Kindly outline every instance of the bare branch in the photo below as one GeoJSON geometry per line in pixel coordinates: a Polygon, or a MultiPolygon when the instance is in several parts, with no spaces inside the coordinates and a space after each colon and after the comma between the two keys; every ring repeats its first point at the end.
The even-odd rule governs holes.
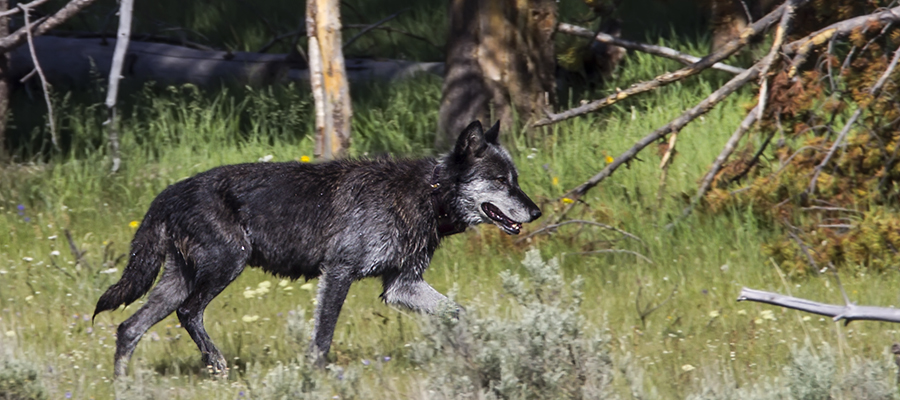
{"type": "Polygon", "coordinates": [[[30,9],[25,5],[17,5],[23,12],[25,24],[26,38],[31,56],[34,64],[34,68],[40,79],[44,97],[48,110],[48,123],[51,135],[51,142],[55,150],[60,150],[58,138],[56,130],[52,104],[49,93],[49,85],[41,67],[37,56],[32,35],[30,19],[30,9]]]}
{"type": "MultiPolygon", "coordinates": [[[[837,138],[836,138],[829,151],[819,165],[815,168],[812,179],[806,192],[810,194],[814,193],[816,188],[817,180],[821,172],[833,156],[847,135],[849,131],[856,121],[867,107],[858,107],[855,111],[845,125],[837,138]]],[[[869,95],[873,98],[877,98],[888,78],[892,73],[900,60],[900,47],[895,51],[892,61],[878,80],[869,91],[869,95]]]]}
{"type": "Polygon", "coordinates": [[[774,40],[769,52],[764,59],[760,74],[760,87],[758,104],[756,108],[758,114],[756,119],[762,119],[765,109],[768,96],[768,74],[772,65],[776,60],[778,52],[784,43],[788,33],[791,28],[791,23],[798,4],[802,2],[798,0],[788,0],[785,4],[785,9],[780,22],[776,29],[774,40]]]}
{"type": "Polygon", "coordinates": [[[759,70],[758,64],[736,76],[699,103],[662,127],[647,135],[605,167],[605,168],[585,182],[573,189],[564,197],[573,200],[557,217],[557,221],[571,209],[579,198],[592,188],[611,175],[618,167],[634,158],[642,149],[657,140],[671,133],[679,131],[694,119],[710,110],[714,106],[742,86],[758,77],[759,70]]]}
{"type": "MultiPolygon", "coordinates": [[[[671,59],[682,63],[686,65],[697,63],[702,58],[686,54],[664,46],[654,45],[631,41],[616,37],[603,32],[596,33],[586,28],[566,23],[559,23],[557,31],[563,33],[588,38],[592,38],[598,42],[612,45],[632,50],[638,51],[671,59]]],[[[744,69],[716,62],[710,68],[734,74],[738,74],[744,71],[744,69]]]]}
{"type": "Polygon", "coordinates": [[[596,250],[580,252],[563,253],[569,255],[591,255],[595,254],[616,253],[621,253],[630,254],[635,256],[653,265],[653,261],[640,253],[634,251],[622,249],[601,249],[600,250],[596,250]]]}
{"type": "Polygon", "coordinates": [[[409,10],[409,8],[406,8],[399,11],[372,24],[365,26],[362,30],[345,42],[342,46],[345,49],[351,45],[355,41],[368,32],[393,19],[397,17],[401,14],[409,10]]]}
{"type": "Polygon", "coordinates": [[[23,7],[27,9],[33,9],[38,6],[50,0],[35,0],[29,3],[17,5],[17,8],[16,8],[0,13],[0,18],[7,17],[14,15],[22,11],[23,7]]]}
{"type": "Polygon", "coordinates": [[[571,224],[579,224],[596,226],[622,234],[622,235],[640,242],[646,247],[646,243],[641,239],[635,235],[628,232],[609,225],[592,221],[580,220],[569,220],[557,224],[553,224],[545,226],[517,240],[516,239],[516,244],[542,233],[549,233],[556,230],[559,227],[571,224]]]}
{"type": "MultiPolygon", "coordinates": [[[[736,148],[740,140],[749,129],[754,125],[758,118],[757,106],[752,110],[748,114],[729,139],[723,149],[717,157],[710,169],[704,177],[695,196],[692,198],[690,203],[683,211],[680,219],[683,219],[689,215],[700,201],[710,189],[713,181],[722,168],[724,164],[736,148]]],[[[667,225],[667,228],[671,228],[674,224],[667,225]]]]}
{"type": "MultiPolygon", "coordinates": [[[[88,6],[96,0],[72,0],[53,15],[44,18],[35,22],[35,26],[32,26],[31,33],[35,36],[39,36],[56,27],[88,6]]],[[[7,53],[27,41],[27,26],[24,26],[10,35],[0,39],[0,53],[7,53]]]]}
{"type": "Polygon", "coordinates": [[[753,301],[830,317],[835,321],[843,320],[848,324],[853,321],[862,320],[900,323],[900,309],[870,306],[858,306],[852,303],[843,306],[821,303],[799,298],[743,287],[736,301],[753,301]]]}
{"type": "Polygon", "coordinates": [[[117,39],[110,70],[109,81],[109,87],[105,103],[108,113],[108,120],[104,122],[108,129],[108,138],[111,149],[112,164],[111,171],[113,173],[117,172],[120,166],[119,143],[117,128],[116,113],[116,106],[119,83],[126,54],[130,38],[133,9],[133,0],[121,0],[121,5],[119,11],[119,23],[117,35],[117,39]]]}
{"type": "Polygon", "coordinates": [[[835,23],[810,34],[783,47],[783,51],[788,54],[794,54],[789,74],[791,76],[796,75],[798,68],[806,59],[812,49],[827,42],[833,38],[841,37],[849,35],[853,30],[865,26],[878,26],[896,22],[900,22],[900,7],[895,7],[890,9],[875,13],[845,20],[835,23]]]}
{"type": "Polygon", "coordinates": [[[697,74],[729,56],[748,43],[754,37],[761,33],[771,24],[780,18],[786,6],[782,5],[766,16],[742,31],[738,38],[733,39],[717,50],[691,65],[677,71],[666,73],[657,77],[652,80],[639,83],[609,96],[557,114],[551,114],[533,124],[538,127],[548,125],[601,109],[634,95],[650,91],[697,74]]]}

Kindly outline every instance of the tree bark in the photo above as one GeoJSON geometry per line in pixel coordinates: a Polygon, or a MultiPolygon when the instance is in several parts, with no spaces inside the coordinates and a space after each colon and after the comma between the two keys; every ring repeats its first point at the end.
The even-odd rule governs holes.
{"type": "MultiPolygon", "coordinates": [[[[9,160],[9,156],[6,145],[6,128],[8,120],[9,108],[10,87],[9,80],[10,63],[6,52],[0,52],[0,165],[4,164],[9,160]]],[[[0,17],[0,37],[6,37],[9,33],[9,17],[0,17]]],[[[0,0],[0,12],[4,12],[8,10],[9,0],[0,0]]]]}
{"type": "Polygon", "coordinates": [[[341,3],[337,0],[307,0],[307,32],[309,40],[310,79],[316,106],[316,139],[315,156],[324,159],[333,159],[345,156],[350,145],[351,120],[352,112],[350,97],[342,49],[341,26],[339,10],[341,3]]]}
{"type": "Polygon", "coordinates": [[[450,38],[447,51],[445,79],[439,121],[439,129],[435,144],[438,149],[446,149],[467,124],[476,119],[485,120],[493,110],[493,117],[500,120],[503,130],[513,129],[513,115],[526,122],[538,116],[556,101],[554,48],[552,38],[557,22],[557,6],[554,0],[452,0],[450,7],[450,38]]]}

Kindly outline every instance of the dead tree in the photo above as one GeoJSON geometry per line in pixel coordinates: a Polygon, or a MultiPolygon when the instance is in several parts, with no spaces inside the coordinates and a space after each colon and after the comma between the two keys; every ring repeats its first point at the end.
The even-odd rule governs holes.
{"type": "Polygon", "coordinates": [[[307,0],[306,27],[307,31],[310,80],[315,103],[316,121],[316,136],[315,157],[329,159],[344,157],[350,145],[351,122],[352,110],[342,48],[340,12],[340,2],[336,0],[307,0]]]}
{"type": "Polygon", "coordinates": [[[109,87],[105,103],[108,113],[108,119],[105,123],[108,129],[108,139],[111,152],[112,164],[111,171],[114,173],[118,171],[121,162],[119,152],[119,146],[118,131],[116,113],[116,106],[119,84],[120,81],[124,62],[130,38],[133,7],[133,0],[122,0],[119,12],[119,23],[115,49],[110,70],[109,81],[109,87]]]}
{"type": "MultiPolygon", "coordinates": [[[[9,18],[19,12],[27,13],[31,9],[44,3],[48,0],[37,0],[24,4],[19,4],[17,8],[10,10],[8,0],[0,0],[0,162],[8,160],[9,155],[5,146],[6,140],[6,126],[9,110],[9,53],[13,50],[29,41],[33,41],[32,37],[41,35],[58,26],[84,9],[96,0],[71,0],[56,12],[25,24],[26,25],[11,33],[9,31],[9,18]]],[[[32,54],[36,54],[32,44],[32,54]]],[[[35,71],[38,65],[35,59],[35,71]]],[[[54,134],[54,145],[56,139],[54,134]]]]}
{"type": "Polygon", "coordinates": [[[526,122],[542,114],[555,102],[555,59],[552,39],[557,21],[557,6],[554,0],[530,0],[525,2],[508,0],[453,0],[450,4],[450,33],[447,45],[445,75],[436,142],[436,148],[446,149],[466,125],[476,119],[484,120],[492,117],[501,121],[501,127],[512,129],[514,114],[526,122]]]}

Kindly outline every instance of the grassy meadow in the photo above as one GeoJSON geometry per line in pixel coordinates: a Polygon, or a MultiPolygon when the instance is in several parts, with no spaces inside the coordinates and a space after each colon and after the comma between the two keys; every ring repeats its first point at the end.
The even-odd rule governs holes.
{"type": "MultiPolygon", "coordinates": [[[[40,98],[16,97],[12,128],[18,133],[18,162],[0,168],[0,397],[23,398],[167,398],[194,399],[295,398],[304,391],[311,398],[450,398],[464,392],[471,398],[491,398],[498,393],[519,393],[508,398],[542,398],[533,382],[558,382],[563,376],[511,379],[514,366],[499,361],[491,367],[511,386],[457,387],[452,377],[463,368],[456,357],[433,350],[450,331],[479,338],[472,354],[494,354],[499,343],[539,350],[543,339],[550,344],[555,316],[573,323],[556,336],[556,343],[572,336],[589,343],[585,365],[601,374],[594,382],[604,398],[896,398],[895,369],[889,347],[900,340],[900,326],[862,321],[846,326],[815,316],[735,299],[743,286],[833,303],[842,302],[835,280],[830,276],[788,277],[762,252],[763,243],[780,233],[743,208],[712,214],[701,209],[671,231],[663,227],[676,217],[752,100],[749,90],[736,94],[682,131],[663,195],[659,196],[660,156],[652,149],[592,190],[571,217],[604,223],[639,237],[626,239],[610,230],[572,224],[522,241],[487,225],[444,240],[424,278],[468,309],[469,328],[382,304],[380,280],[364,280],[353,285],[339,320],[328,370],[310,369],[303,358],[315,296],[315,281],[282,281],[250,267],[209,305],[205,316],[207,331],[229,360],[231,371],[225,380],[207,376],[196,347],[173,314],[147,332],[132,358],[130,376],[112,381],[115,328],[143,302],[90,319],[97,298],[121,275],[132,234],[155,195],[168,185],[218,165],[245,162],[304,160],[312,156],[312,99],[304,87],[240,88],[157,87],[149,84],[127,92],[121,127],[123,169],[111,175],[104,139],[101,86],[55,95],[66,151],[59,153],[38,153],[45,141],[40,98]],[[557,259],[558,270],[535,270],[522,260],[534,249],[549,266],[557,259]],[[629,253],[574,254],[597,249],[622,249],[642,254],[647,260],[629,253]],[[483,332],[519,332],[527,345],[483,332]]],[[[607,161],[706,96],[729,77],[709,72],[591,115],[556,125],[534,138],[520,131],[503,137],[518,166],[522,188],[542,207],[545,217],[525,229],[522,236],[532,233],[562,207],[555,199],[603,168],[607,161]]],[[[401,157],[431,155],[442,81],[426,74],[401,82],[354,86],[353,157],[389,154],[401,157]]],[[[900,277],[895,270],[876,275],[845,267],[839,276],[851,300],[866,305],[897,306],[900,277]]],[[[642,54],[630,54],[605,90],[647,79],[679,65],[642,54]]],[[[665,44],[698,54],[706,44],[675,39],[665,44]]],[[[552,365],[556,353],[537,351],[528,363],[552,365]]]]}

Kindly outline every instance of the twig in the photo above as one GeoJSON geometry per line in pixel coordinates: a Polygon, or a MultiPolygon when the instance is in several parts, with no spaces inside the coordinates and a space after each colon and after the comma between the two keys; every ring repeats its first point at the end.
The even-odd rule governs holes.
{"type": "Polygon", "coordinates": [[[585,182],[573,189],[564,197],[573,200],[557,217],[557,222],[578,202],[573,201],[579,199],[589,190],[611,175],[619,167],[633,158],[645,147],[670,133],[679,131],[690,122],[710,109],[729,95],[745,84],[756,79],[759,71],[757,65],[736,76],[699,103],[662,127],[647,135],[630,148],[620,155],[611,163],[598,173],[585,182]]]}
{"type": "MultiPolygon", "coordinates": [[[[759,115],[757,111],[759,104],[755,108],[750,111],[729,139],[723,149],[717,157],[707,173],[702,180],[697,193],[691,200],[690,204],[683,210],[679,221],[689,216],[700,200],[704,197],[711,187],[713,181],[727,160],[736,148],[740,140],[749,129],[754,125],[757,120],[759,115]]],[[[675,225],[678,221],[668,224],[667,229],[675,225]]]]}
{"type": "Polygon", "coordinates": [[[661,160],[660,165],[661,172],[659,185],[657,193],[657,210],[662,210],[664,193],[665,193],[668,171],[673,159],[673,155],[675,154],[675,147],[677,142],[678,132],[676,131],[670,135],[667,148],[661,160]]]}
{"type": "Polygon", "coordinates": [[[64,233],[68,242],[70,250],[73,255],[75,259],[75,264],[81,263],[83,261],[83,257],[86,251],[80,251],[74,241],[69,230],[67,228],[64,233]]]}
{"type": "MultiPolygon", "coordinates": [[[[634,85],[629,88],[606,97],[560,113],[551,113],[544,118],[534,123],[536,127],[545,126],[598,110],[637,94],[643,93],[661,87],[697,74],[729,56],[748,43],[754,37],[762,32],[771,24],[780,18],[786,6],[782,5],[766,16],[742,31],[738,38],[733,39],[712,53],[693,64],[677,71],[663,74],[649,81],[642,82],[634,85]]],[[[747,72],[739,74],[740,77],[747,72]]]]}
{"type": "Polygon", "coordinates": [[[788,231],[788,235],[797,243],[801,250],[807,258],[807,259],[810,264],[814,269],[817,274],[819,273],[819,268],[817,264],[814,260],[806,245],[797,235],[790,231],[788,231]]]}
{"type": "Polygon", "coordinates": [[[580,252],[563,253],[569,255],[588,255],[610,253],[621,253],[630,254],[635,256],[653,265],[653,261],[640,253],[634,251],[622,249],[602,249],[596,250],[580,252]]]}
{"type": "Polygon", "coordinates": [[[50,0],[35,0],[29,3],[17,5],[17,7],[13,9],[0,13],[0,18],[7,17],[14,15],[23,10],[21,8],[32,9],[50,0]]]}
{"type": "Polygon", "coordinates": [[[38,36],[43,34],[59,25],[85,8],[96,0],[72,0],[50,17],[44,17],[34,22],[30,29],[26,26],[21,27],[13,33],[3,38],[0,38],[0,53],[7,53],[26,42],[29,30],[33,36],[38,36]]]}
{"type": "MultiPolygon", "coordinates": [[[[697,63],[701,58],[680,52],[668,47],[637,42],[627,40],[616,37],[603,32],[596,33],[586,28],[566,23],[559,23],[557,31],[563,33],[588,38],[592,38],[596,41],[601,43],[608,44],[632,50],[638,51],[671,59],[687,65],[697,63]]],[[[734,74],[738,74],[744,71],[744,69],[727,65],[723,63],[717,62],[710,67],[710,68],[734,74]]]]}
{"type": "Polygon", "coordinates": [[[104,122],[108,129],[108,139],[110,144],[112,160],[111,172],[116,173],[120,166],[121,161],[119,153],[119,142],[117,129],[116,110],[117,95],[123,66],[130,38],[133,9],[133,0],[121,0],[121,4],[119,12],[119,23],[117,35],[117,40],[113,55],[109,78],[109,87],[105,103],[108,113],[108,120],[104,122]]]}
{"type": "Polygon", "coordinates": [[[784,43],[788,33],[791,28],[791,23],[798,4],[802,3],[802,0],[788,0],[785,4],[785,9],[781,17],[781,20],[776,29],[775,36],[772,47],[764,59],[760,74],[760,87],[758,104],[756,108],[758,114],[756,119],[761,120],[764,113],[768,96],[768,91],[769,79],[768,74],[773,64],[780,49],[784,43]]]}
{"type": "Polygon", "coordinates": [[[768,135],[750,161],[741,172],[734,176],[729,179],[729,183],[734,183],[739,181],[745,177],[749,172],[759,161],[763,153],[771,141],[775,134],[773,133],[768,135]]]}
{"type": "MultiPolygon", "coordinates": [[[[817,180],[821,172],[830,160],[838,148],[845,138],[849,131],[861,114],[869,105],[858,107],[843,128],[839,135],[835,140],[829,151],[819,165],[815,169],[810,184],[805,193],[811,194],[815,193],[817,180]]],[[[871,96],[873,101],[867,104],[871,104],[880,93],[883,86],[893,72],[900,60],[900,47],[895,51],[893,58],[887,68],[875,84],[869,91],[869,95],[871,96]]]]}
{"type": "Polygon", "coordinates": [[[856,320],[892,322],[896,323],[900,322],[900,309],[870,306],[860,306],[849,303],[841,306],[816,302],[809,300],[743,287],[736,301],[753,301],[806,312],[831,317],[835,321],[844,320],[846,324],[856,320]]]}
{"type": "Polygon", "coordinates": [[[649,301],[642,310],[640,302],[643,286],[641,283],[640,279],[638,279],[638,285],[639,285],[635,300],[635,306],[637,311],[643,327],[647,327],[645,321],[647,317],[667,303],[672,299],[677,291],[677,285],[675,285],[667,298],[663,301],[655,306],[651,306],[649,301]]]}
{"type": "Polygon", "coordinates": [[[352,43],[365,34],[375,28],[397,17],[401,14],[409,10],[409,8],[406,8],[399,11],[372,24],[367,26],[355,35],[345,42],[342,46],[345,49],[349,47],[352,43]]]}
{"type": "Polygon", "coordinates": [[[55,123],[52,104],[49,93],[49,85],[44,74],[39,62],[34,45],[32,31],[32,26],[30,22],[30,11],[27,5],[21,4],[17,6],[22,10],[24,18],[26,33],[26,39],[32,59],[34,64],[34,68],[40,79],[45,100],[48,110],[48,121],[51,137],[51,142],[55,150],[59,151],[60,149],[55,123]]]}
{"type": "Polygon", "coordinates": [[[646,243],[637,236],[625,231],[606,224],[591,221],[581,220],[570,220],[559,223],[544,226],[528,235],[516,240],[517,244],[527,239],[542,233],[546,232],[548,233],[553,231],[562,226],[576,223],[586,225],[596,226],[619,233],[629,238],[639,241],[646,248],[646,243]]]}
{"type": "MultiPolygon", "coordinates": [[[[443,47],[422,36],[416,35],[405,30],[393,27],[387,26],[379,26],[372,29],[379,30],[396,33],[415,39],[422,41],[438,49],[442,49],[443,47]]],[[[368,25],[354,24],[348,24],[344,26],[344,28],[353,29],[358,29],[366,27],[368,25]]]]}
{"type": "Polygon", "coordinates": [[[795,76],[799,67],[807,58],[810,52],[813,48],[823,44],[835,37],[841,37],[849,35],[853,30],[862,27],[873,27],[900,21],[900,7],[896,7],[871,14],[841,21],[823,28],[789,44],[783,47],[783,51],[787,54],[794,54],[789,72],[790,77],[795,76]]]}

